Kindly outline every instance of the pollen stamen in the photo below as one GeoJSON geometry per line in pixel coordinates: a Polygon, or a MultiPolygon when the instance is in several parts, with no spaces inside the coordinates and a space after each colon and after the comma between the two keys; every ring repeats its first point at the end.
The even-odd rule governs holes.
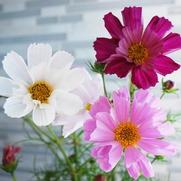
{"type": "Polygon", "coordinates": [[[114,134],[115,132],[115,140],[119,142],[123,148],[126,148],[130,146],[135,146],[137,144],[141,137],[137,126],[133,123],[132,124],[129,120],[129,122],[124,122],[118,125],[119,126],[115,129],[114,134]]]}
{"type": "Polygon", "coordinates": [[[128,58],[133,61],[136,65],[140,65],[145,63],[145,62],[148,57],[148,49],[143,46],[143,45],[139,43],[134,43],[136,44],[132,44],[128,49],[128,58]]]}
{"type": "Polygon", "coordinates": [[[93,106],[89,103],[88,102],[85,106],[85,110],[90,111],[91,110],[91,106],[93,106]]]}
{"type": "Polygon", "coordinates": [[[42,103],[48,103],[48,100],[51,95],[51,94],[53,90],[52,86],[50,86],[47,82],[43,81],[38,81],[34,83],[29,87],[28,86],[28,90],[31,95],[31,98],[34,100],[40,101],[42,103]]]}

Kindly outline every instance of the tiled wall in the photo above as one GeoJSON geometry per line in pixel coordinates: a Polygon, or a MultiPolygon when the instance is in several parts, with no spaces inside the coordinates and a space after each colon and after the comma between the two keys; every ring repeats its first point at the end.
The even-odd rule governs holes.
{"type": "MultiPolygon", "coordinates": [[[[124,6],[137,5],[144,7],[144,20],[146,24],[152,16],[156,14],[160,16],[165,16],[171,20],[175,26],[174,30],[181,33],[181,0],[0,0],[0,60],[2,60],[5,54],[9,51],[14,50],[26,57],[26,50],[29,44],[35,42],[47,42],[51,44],[54,50],[63,49],[73,53],[77,60],[75,64],[81,65],[94,60],[94,52],[92,47],[92,43],[97,36],[109,36],[105,30],[102,18],[105,13],[112,11],[117,15],[120,16],[120,11],[124,6]]],[[[23,139],[25,134],[22,127],[22,121],[8,118],[2,113],[2,108],[0,108],[0,150],[5,143],[11,143],[23,139]]],[[[45,148],[38,146],[32,146],[27,144],[23,149],[23,161],[20,165],[18,171],[18,181],[24,181],[31,180],[32,161],[35,155],[37,155],[38,161],[38,167],[41,167],[47,151],[45,148]]],[[[159,171],[158,175],[161,175],[162,181],[166,181],[169,175],[171,181],[180,181],[181,171],[181,159],[179,153],[167,166],[154,169],[159,171]]],[[[177,95],[167,96],[163,103],[166,109],[170,110],[170,108],[174,110],[174,112],[181,112],[181,102],[180,91],[177,95]]],[[[111,90],[120,85],[126,85],[126,81],[124,80],[115,81],[114,76],[113,78],[109,78],[111,90]]],[[[181,70],[168,77],[169,78],[174,78],[177,86],[181,88],[181,70]]],[[[0,181],[10,180],[6,173],[0,172],[0,181]]],[[[181,62],[181,52],[178,52],[171,55],[172,57],[181,62]]],[[[179,143],[181,136],[178,132],[174,139],[179,143]]],[[[181,131],[181,123],[178,122],[174,125],[181,131]]],[[[3,104],[4,100],[0,98],[0,104],[3,104]]],[[[160,94],[158,90],[155,94],[160,94]]],[[[157,90],[161,89],[157,86],[157,90]]],[[[0,71],[2,76],[3,71],[0,71]]],[[[50,161],[48,157],[48,162],[50,161]]]]}

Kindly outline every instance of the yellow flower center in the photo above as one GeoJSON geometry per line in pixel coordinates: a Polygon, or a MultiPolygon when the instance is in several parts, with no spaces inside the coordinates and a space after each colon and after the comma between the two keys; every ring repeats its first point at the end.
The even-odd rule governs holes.
{"type": "Polygon", "coordinates": [[[130,146],[135,146],[137,144],[141,137],[139,131],[137,127],[134,123],[130,122],[124,122],[120,124],[119,124],[117,128],[116,128],[114,132],[115,134],[115,140],[119,142],[122,146],[124,148],[126,148],[130,146]]]}
{"type": "Polygon", "coordinates": [[[89,103],[88,102],[85,106],[85,110],[90,111],[92,105],[89,103]]]}
{"type": "Polygon", "coordinates": [[[145,61],[148,57],[149,53],[148,54],[148,49],[143,46],[143,45],[139,43],[134,43],[136,44],[132,44],[128,49],[128,55],[129,59],[133,61],[136,65],[140,65],[145,63],[145,61]]]}
{"type": "Polygon", "coordinates": [[[48,100],[51,95],[51,94],[53,90],[52,86],[50,86],[47,82],[43,81],[38,81],[34,83],[29,87],[28,86],[28,90],[31,95],[32,99],[35,100],[40,101],[42,103],[48,103],[48,100]]]}

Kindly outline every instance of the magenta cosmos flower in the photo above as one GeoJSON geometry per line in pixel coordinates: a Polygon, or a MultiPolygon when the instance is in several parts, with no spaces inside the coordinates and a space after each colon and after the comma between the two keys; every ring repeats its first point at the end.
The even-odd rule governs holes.
{"type": "Polygon", "coordinates": [[[109,13],[104,16],[105,26],[112,38],[98,38],[94,43],[94,49],[96,50],[96,54],[97,62],[105,64],[105,73],[110,74],[115,74],[121,78],[126,76],[130,71],[132,74],[132,82],[139,88],[147,89],[148,88],[155,85],[158,81],[157,74],[158,73],[164,76],[171,73],[181,67],[166,55],[170,52],[174,51],[181,48],[181,38],[179,34],[175,33],[166,33],[171,29],[172,25],[171,22],[163,17],[154,16],[149,23],[145,30],[143,32],[142,11],[142,7],[131,7],[125,8],[122,12],[123,20],[123,24],[111,13],[109,13]]]}
{"type": "Polygon", "coordinates": [[[94,146],[92,150],[92,155],[97,161],[101,169],[107,172],[113,169],[124,154],[125,159],[124,160],[126,169],[132,178],[137,179],[141,173],[146,177],[153,177],[154,174],[152,166],[149,160],[144,154],[147,153],[154,155],[160,155],[167,156],[175,154],[175,148],[169,143],[162,138],[174,132],[174,130],[170,123],[165,122],[166,118],[166,114],[159,108],[159,99],[157,99],[145,90],[140,90],[136,92],[133,102],[130,105],[130,99],[128,89],[123,89],[113,93],[113,101],[111,104],[106,97],[101,97],[92,107],[90,111],[92,118],[86,121],[84,125],[84,134],[85,140],[92,142],[94,146]]]}

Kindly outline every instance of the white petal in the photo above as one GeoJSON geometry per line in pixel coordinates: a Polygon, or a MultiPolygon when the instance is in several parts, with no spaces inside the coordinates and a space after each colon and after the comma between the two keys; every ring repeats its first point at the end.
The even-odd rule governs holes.
{"type": "Polygon", "coordinates": [[[0,94],[1,96],[10,97],[12,94],[13,85],[12,80],[5,77],[0,77],[0,94]]]}
{"type": "Polygon", "coordinates": [[[53,106],[47,104],[45,105],[40,107],[40,106],[35,107],[35,109],[33,111],[33,120],[36,125],[41,126],[46,126],[53,122],[53,121],[55,118],[55,110],[53,106]]]}
{"type": "Polygon", "coordinates": [[[33,106],[32,102],[27,101],[27,98],[26,97],[22,97],[22,96],[17,97],[13,96],[15,97],[11,97],[7,99],[4,105],[4,109],[6,114],[10,117],[16,118],[20,118],[26,115],[32,111],[33,107],[33,106]]]}
{"type": "Polygon", "coordinates": [[[2,63],[3,63],[3,67],[7,74],[14,80],[19,82],[30,83],[32,82],[31,78],[26,65],[22,57],[15,52],[10,52],[12,53],[8,53],[5,57],[2,63]]]}
{"type": "Polygon", "coordinates": [[[83,127],[84,121],[85,121],[90,117],[87,112],[82,113],[84,114],[80,114],[73,116],[69,116],[69,120],[68,121],[67,119],[68,123],[64,125],[63,130],[63,135],[64,137],[68,137],[68,136],[82,127],[83,127]]]}
{"type": "Polygon", "coordinates": [[[39,80],[44,80],[46,75],[48,71],[47,70],[47,64],[43,63],[39,64],[35,66],[30,69],[30,73],[33,80],[35,82],[39,80]]]}
{"type": "Polygon", "coordinates": [[[55,93],[55,99],[56,97],[55,101],[56,99],[57,109],[58,113],[62,114],[62,113],[66,115],[73,115],[77,113],[83,108],[83,104],[80,98],[74,94],[58,90],[55,93]]]}
{"type": "Polygon", "coordinates": [[[50,59],[52,55],[52,49],[50,45],[46,44],[31,44],[28,49],[27,55],[28,65],[30,67],[32,67],[38,64],[43,62],[47,62],[47,64],[50,59]]]}
{"type": "Polygon", "coordinates": [[[85,79],[85,77],[86,73],[84,68],[75,68],[71,70],[67,72],[67,73],[63,78],[61,83],[60,81],[60,88],[67,91],[71,91],[80,86],[80,84],[82,84],[85,79]]]}
{"type": "Polygon", "coordinates": [[[63,136],[66,138],[67,137],[82,127],[84,122],[82,121],[80,122],[79,122],[76,124],[73,123],[75,122],[71,122],[68,124],[64,125],[63,130],[63,136]]]}
{"type": "Polygon", "coordinates": [[[59,51],[55,53],[51,59],[50,66],[52,68],[58,69],[69,68],[72,66],[74,59],[74,57],[72,55],[65,51],[59,51]]]}

